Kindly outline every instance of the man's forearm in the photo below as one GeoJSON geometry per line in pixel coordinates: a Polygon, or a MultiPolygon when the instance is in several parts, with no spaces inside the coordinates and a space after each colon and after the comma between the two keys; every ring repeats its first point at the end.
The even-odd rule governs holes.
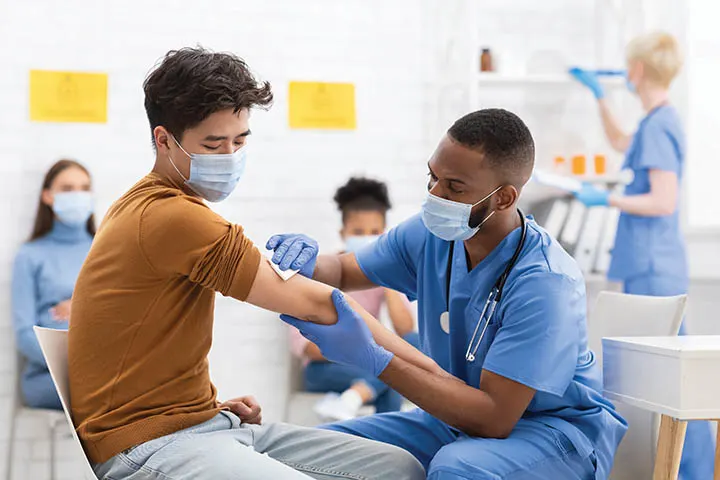
{"type": "Polygon", "coordinates": [[[458,429],[471,436],[494,438],[505,438],[512,428],[500,421],[492,398],[484,392],[472,387],[453,377],[430,374],[407,362],[400,358],[395,357],[379,377],[383,382],[428,413],[449,425],[458,429]]]}

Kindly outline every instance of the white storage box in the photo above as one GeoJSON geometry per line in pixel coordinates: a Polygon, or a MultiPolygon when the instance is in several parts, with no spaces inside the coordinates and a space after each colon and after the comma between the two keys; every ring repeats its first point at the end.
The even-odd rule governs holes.
{"type": "Polygon", "coordinates": [[[627,337],[603,338],[603,364],[605,396],[612,401],[620,402],[683,420],[720,418],[720,340],[720,336],[678,336],[674,337],[627,337]]]}

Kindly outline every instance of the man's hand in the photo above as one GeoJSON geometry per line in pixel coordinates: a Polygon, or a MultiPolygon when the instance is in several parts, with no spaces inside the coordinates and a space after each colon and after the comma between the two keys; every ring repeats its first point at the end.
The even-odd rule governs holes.
{"type": "Polygon", "coordinates": [[[226,401],[219,405],[220,408],[227,409],[239,417],[243,423],[254,424],[260,425],[262,421],[262,410],[256,399],[252,396],[245,396],[226,401]]]}
{"type": "Polygon", "coordinates": [[[71,308],[71,299],[68,299],[59,303],[50,309],[50,313],[53,319],[58,322],[65,322],[70,320],[71,308]]]}
{"type": "Polygon", "coordinates": [[[307,236],[300,234],[282,234],[272,236],[268,241],[266,245],[266,249],[275,251],[271,261],[278,265],[282,271],[289,270],[299,270],[299,273],[307,278],[312,278],[315,268],[319,249],[318,244],[315,240],[307,236]]]}
{"type": "Polygon", "coordinates": [[[390,362],[394,355],[378,345],[375,341],[365,321],[350,306],[342,293],[337,289],[332,292],[332,298],[338,317],[337,323],[332,325],[322,325],[303,321],[287,315],[281,315],[280,318],[287,323],[295,327],[309,340],[319,347],[324,357],[330,361],[356,367],[378,376],[382,373],[390,362]]]}

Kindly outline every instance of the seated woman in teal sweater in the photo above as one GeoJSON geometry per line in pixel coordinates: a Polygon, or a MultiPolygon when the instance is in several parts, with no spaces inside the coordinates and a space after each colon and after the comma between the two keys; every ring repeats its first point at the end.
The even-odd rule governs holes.
{"type": "Polygon", "coordinates": [[[88,252],[95,232],[90,176],[86,168],[73,160],[59,160],[47,173],[44,180],[34,227],[30,240],[21,247],[15,260],[12,281],[12,317],[17,346],[25,362],[21,384],[25,404],[31,407],[61,409],[60,401],[56,392],[34,331],[34,326],[62,329],[68,329],[71,307],[71,299],[76,278],[88,252]]]}

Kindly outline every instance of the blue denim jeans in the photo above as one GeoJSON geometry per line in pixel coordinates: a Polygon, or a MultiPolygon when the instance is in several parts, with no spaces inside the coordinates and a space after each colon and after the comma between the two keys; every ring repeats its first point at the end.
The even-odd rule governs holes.
{"type": "MultiPolygon", "coordinates": [[[[390,388],[380,380],[368,373],[354,367],[326,362],[310,362],[305,369],[304,377],[305,381],[305,389],[309,392],[320,393],[331,392],[342,393],[357,382],[364,382],[375,394],[374,404],[377,413],[393,412],[401,409],[403,398],[400,394],[390,388]]],[[[419,337],[416,332],[412,332],[402,337],[409,343],[418,349],[419,337]]]]}
{"type": "Polygon", "coordinates": [[[102,480],[259,480],[263,479],[284,480],[318,479],[323,480],[353,479],[358,480],[384,479],[391,480],[425,480],[424,468],[411,455],[400,448],[344,434],[282,424],[256,425],[241,424],[239,418],[229,412],[221,412],[210,421],[145,443],[121,453],[104,463],[94,466],[95,474],[102,480]]]}

